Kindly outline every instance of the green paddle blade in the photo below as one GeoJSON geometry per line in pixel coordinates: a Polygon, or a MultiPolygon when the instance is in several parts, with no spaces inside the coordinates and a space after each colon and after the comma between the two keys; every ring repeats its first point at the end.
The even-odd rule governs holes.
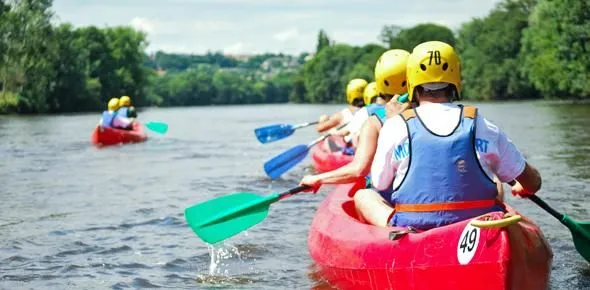
{"type": "Polygon", "coordinates": [[[267,196],[260,196],[252,193],[242,192],[216,198],[185,209],[185,217],[192,230],[204,241],[210,244],[219,242],[235,235],[259,223],[266,218],[270,204],[279,200],[280,194],[275,194],[267,196]]]}
{"type": "Polygon", "coordinates": [[[145,123],[145,126],[152,131],[153,131],[160,134],[165,134],[168,130],[168,124],[162,122],[158,122],[152,121],[154,122],[149,122],[145,123]]]}
{"type": "Polygon", "coordinates": [[[590,263],[590,222],[578,222],[572,219],[568,216],[564,214],[562,221],[563,224],[567,226],[570,230],[572,234],[574,245],[578,252],[590,263]]]}
{"type": "Polygon", "coordinates": [[[397,101],[400,103],[404,103],[408,102],[409,98],[409,97],[408,93],[405,93],[398,97],[397,101]]]}

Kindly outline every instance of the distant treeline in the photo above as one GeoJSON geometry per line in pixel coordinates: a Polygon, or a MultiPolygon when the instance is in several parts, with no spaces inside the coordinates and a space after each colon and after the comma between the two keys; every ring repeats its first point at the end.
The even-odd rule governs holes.
{"type": "Polygon", "coordinates": [[[369,44],[359,47],[334,42],[320,29],[315,53],[295,56],[280,54],[266,54],[251,56],[229,56],[213,52],[202,55],[184,55],[159,52],[149,56],[145,52],[147,42],[146,35],[129,27],[98,28],[94,27],[73,28],[70,24],[52,25],[51,0],[15,0],[0,2],[0,43],[0,113],[34,113],[102,110],[110,97],[130,94],[137,106],[179,106],[225,104],[279,103],[285,102],[312,103],[344,102],[344,86],[350,79],[360,77],[372,81],[374,64],[381,53],[390,48],[401,48],[409,51],[420,42],[439,39],[455,46],[461,57],[465,97],[474,99],[499,100],[533,98],[590,98],[590,2],[575,0],[502,0],[485,18],[476,18],[463,24],[457,32],[436,24],[426,23],[407,28],[394,25],[383,27],[379,37],[382,44],[369,44]]]}

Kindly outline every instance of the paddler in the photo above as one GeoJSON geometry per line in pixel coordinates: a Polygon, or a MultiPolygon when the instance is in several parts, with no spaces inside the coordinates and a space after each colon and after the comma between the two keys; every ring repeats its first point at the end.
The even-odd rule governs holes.
{"type": "Polygon", "coordinates": [[[495,174],[501,182],[517,181],[512,187],[512,193],[521,196],[533,195],[541,188],[541,178],[537,170],[527,163],[520,151],[497,126],[480,115],[475,107],[458,105],[451,102],[459,98],[461,91],[460,62],[452,46],[439,41],[429,41],[415,47],[407,62],[407,75],[409,99],[420,106],[386,120],[380,133],[377,148],[371,169],[371,184],[378,190],[392,189],[391,199],[386,200],[380,195],[368,190],[359,191],[355,196],[355,203],[358,211],[367,222],[380,226],[409,226],[425,230],[471,218],[500,209],[497,199],[498,189],[492,178],[495,174]]]}
{"type": "Polygon", "coordinates": [[[364,107],[364,101],[363,96],[364,90],[368,83],[363,79],[356,78],[349,81],[346,88],[346,95],[348,106],[345,108],[329,117],[325,116],[320,117],[316,130],[320,133],[325,132],[333,128],[337,128],[350,122],[353,118],[354,113],[356,113],[358,109],[364,107]]]}
{"type": "MultiPolygon", "coordinates": [[[[322,184],[339,184],[352,182],[364,177],[369,173],[371,165],[377,146],[377,142],[382,124],[387,117],[391,117],[396,115],[408,108],[408,104],[403,104],[396,102],[399,95],[407,92],[406,79],[406,65],[409,54],[409,52],[399,49],[395,49],[384,52],[380,57],[375,66],[375,90],[378,95],[377,104],[371,105],[366,108],[367,113],[369,116],[362,126],[360,131],[358,145],[354,158],[352,162],[336,170],[316,175],[310,175],[306,176],[302,179],[301,184],[311,186],[313,191],[317,191],[317,188],[322,184]],[[387,105],[379,104],[387,101],[387,105]]],[[[390,192],[383,192],[384,197],[388,200],[390,192]]],[[[365,94],[365,96],[371,96],[370,102],[374,97],[369,94],[365,94]]]]}
{"type": "Polygon", "coordinates": [[[118,115],[123,116],[129,118],[137,118],[137,114],[134,106],[132,106],[131,98],[128,96],[121,96],[119,100],[119,105],[120,107],[118,115]]]}
{"type": "Polygon", "coordinates": [[[101,118],[98,125],[102,128],[114,128],[125,129],[130,128],[132,120],[128,118],[124,117],[118,115],[119,109],[119,98],[111,98],[107,105],[107,110],[103,112],[101,118]]]}

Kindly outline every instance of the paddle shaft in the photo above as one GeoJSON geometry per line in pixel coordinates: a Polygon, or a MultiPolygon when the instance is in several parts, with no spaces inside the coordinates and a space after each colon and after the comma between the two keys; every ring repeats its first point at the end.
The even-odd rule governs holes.
{"type": "Polygon", "coordinates": [[[303,186],[299,186],[291,189],[287,191],[280,193],[278,199],[281,200],[301,192],[305,190],[310,188],[310,186],[304,185],[303,186]]]}
{"type": "MultiPolygon", "coordinates": [[[[310,148],[313,147],[313,146],[322,141],[331,136],[331,133],[328,133],[318,138],[307,145],[309,149],[310,148]]],[[[347,123],[345,123],[337,128],[337,130],[339,130],[343,128],[349,124],[347,123]]]]}
{"type": "Polygon", "coordinates": [[[294,130],[305,127],[318,124],[320,122],[318,121],[314,121],[316,122],[311,122],[299,124],[295,125],[292,127],[294,130]]]}
{"type": "Polygon", "coordinates": [[[303,185],[305,186],[300,186],[281,193],[277,194],[268,195],[252,201],[234,206],[230,214],[222,212],[204,221],[199,225],[202,227],[211,225],[218,222],[232,218],[236,218],[243,214],[248,212],[255,208],[262,206],[267,206],[277,201],[288,197],[301,192],[309,188],[309,186],[303,185]]]}
{"type": "Polygon", "coordinates": [[[564,217],[564,215],[560,213],[551,207],[540,198],[536,195],[532,195],[528,197],[528,198],[542,208],[553,216],[561,222],[563,223],[564,217]]]}

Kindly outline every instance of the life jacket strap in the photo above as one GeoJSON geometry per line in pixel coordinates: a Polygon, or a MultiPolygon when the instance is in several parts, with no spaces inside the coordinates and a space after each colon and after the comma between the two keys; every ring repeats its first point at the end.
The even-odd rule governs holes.
{"type": "Polygon", "coordinates": [[[463,117],[466,118],[475,119],[475,118],[477,114],[477,108],[473,106],[463,106],[463,117]]]}
{"type": "Polygon", "coordinates": [[[414,109],[410,109],[401,113],[402,118],[406,121],[407,121],[412,118],[416,117],[416,113],[415,113],[414,109]]]}
{"type": "Polygon", "coordinates": [[[495,206],[498,200],[493,200],[482,200],[472,201],[450,202],[439,203],[419,204],[395,204],[395,212],[424,212],[445,211],[462,210],[480,208],[485,208],[495,206]]]}

